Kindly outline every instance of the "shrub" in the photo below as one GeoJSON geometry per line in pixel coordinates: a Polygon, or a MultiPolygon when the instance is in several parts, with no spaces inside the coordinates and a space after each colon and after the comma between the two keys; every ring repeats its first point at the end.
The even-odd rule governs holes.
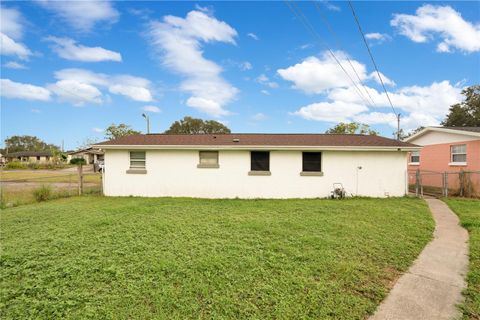
{"type": "Polygon", "coordinates": [[[75,165],[85,165],[86,163],[85,159],[83,158],[73,158],[70,160],[70,164],[75,165]]]}
{"type": "Polygon", "coordinates": [[[8,162],[5,166],[6,169],[27,169],[28,167],[29,166],[25,163],[20,162],[18,161],[14,161],[12,162],[8,162]]]}
{"type": "Polygon", "coordinates": [[[42,185],[42,186],[38,188],[33,191],[34,196],[37,202],[40,202],[49,200],[52,196],[52,191],[50,186],[46,185],[42,185]]]}
{"type": "Polygon", "coordinates": [[[29,162],[31,163],[27,163],[29,164],[27,165],[29,169],[39,169],[40,167],[40,165],[38,163],[34,162],[29,162]]]}

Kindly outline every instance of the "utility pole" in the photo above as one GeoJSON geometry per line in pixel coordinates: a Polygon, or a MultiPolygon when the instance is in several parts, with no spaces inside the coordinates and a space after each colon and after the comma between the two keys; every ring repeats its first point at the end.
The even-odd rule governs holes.
{"type": "Polygon", "coordinates": [[[397,116],[397,140],[400,140],[400,118],[401,116],[400,112],[397,116]]]}
{"type": "Polygon", "coordinates": [[[151,133],[150,132],[150,127],[149,116],[148,116],[144,113],[141,115],[146,119],[147,125],[147,134],[151,133]]]}

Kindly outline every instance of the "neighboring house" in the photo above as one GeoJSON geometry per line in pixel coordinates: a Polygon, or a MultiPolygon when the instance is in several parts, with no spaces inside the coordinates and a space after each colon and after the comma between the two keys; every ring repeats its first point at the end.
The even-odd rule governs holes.
{"type": "Polygon", "coordinates": [[[105,150],[104,194],[108,196],[176,196],[210,198],[312,198],[329,196],[335,183],[342,183],[348,194],[379,197],[406,195],[407,189],[407,153],[421,149],[415,145],[378,136],[321,134],[217,134],[194,135],[138,134],[100,143],[93,146],[105,150]]]}
{"type": "Polygon", "coordinates": [[[83,158],[87,164],[94,164],[98,162],[99,161],[103,161],[104,152],[100,150],[90,147],[88,148],[75,151],[68,151],[67,154],[67,163],[68,161],[69,163],[72,158],[83,158]]]}
{"type": "Polygon", "coordinates": [[[15,152],[6,154],[5,156],[6,162],[16,161],[23,162],[30,162],[47,163],[53,161],[52,153],[49,151],[18,151],[20,152],[15,152]]]}
{"type": "Polygon", "coordinates": [[[410,153],[408,167],[410,171],[414,171],[418,169],[422,171],[446,172],[458,171],[462,170],[467,171],[480,171],[480,127],[428,127],[405,139],[405,141],[418,145],[423,146],[421,150],[410,153]]]}
{"type": "Polygon", "coordinates": [[[471,172],[467,175],[463,175],[469,180],[472,187],[476,190],[480,187],[480,127],[428,127],[405,139],[408,142],[423,146],[422,150],[411,152],[409,156],[408,171],[409,169],[409,185],[415,185],[417,178],[417,170],[420,175],[420,181],[422,185],[434,187],[444,187],[446,183],[449,189],[457,190],[461,187],[460,171],[471,172]]]}

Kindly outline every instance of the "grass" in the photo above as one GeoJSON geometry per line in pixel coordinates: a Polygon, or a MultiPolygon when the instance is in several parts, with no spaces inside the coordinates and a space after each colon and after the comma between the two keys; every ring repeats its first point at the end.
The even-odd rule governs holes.
{"type": "Polygon", "coordinates": [[[101,318],[106,319],[194,319],[362,319],[373,313],[399,275],[408,268],[432,236],[434,224],[424,200],[408,198],[328,200],[206,200],[182,198],[121,198],[89,196],[70,198],[3,210],[1,214],[2,231],[0,240],[3,248],[0,263],[0,319],[36,318],[51,319],[101,318]]]}
{"type": "Polygon", "coordinates": [[[468,287],[464,292],[465,302],[462,306],[464,315],[464,319],[480,319],[480,200],[453,198],[443,199],[459,217],[463,226],[469,231],[469,241],[470,259],[469,272],[467,277],[468,287]]]}

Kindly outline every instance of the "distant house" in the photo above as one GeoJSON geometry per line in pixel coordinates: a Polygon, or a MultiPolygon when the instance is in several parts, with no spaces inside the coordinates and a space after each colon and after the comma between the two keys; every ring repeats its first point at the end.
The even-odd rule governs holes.
{"type": "Polygon", "coordinates": [[[52,153],[49,151],[18,151],[20,152],[15,152],[6,154],[5,156],[6,162],[16,161],[23,162],[30,162],[47,163],[52,161],[53,160],[52,153]]]}
{"type": "Polygon", "coordinates": [[[68,161],[69,163],[72,158],[83,158],[87,164],[94,164],[98,162],[99,161],[103,161],[103,158],[104,152],[98,149],[95,149],[91,147],[83,149],[74,151],[68,151],[67,154],[67,163],[68,161]]]}
{"type": "Polygon", "coordinates": [[[409,162],[408,166],[411,171],[416,170],[441,172],[450,171],[480,171],[480,127],[427,127],[406,139],[404,141],[422,146],[424,147],[420,150],[409,153],[409,162]]]}
{"type": "Polygon", "coordinates": [[[207,198],[309,198],[329,196],[335,183],[341,183],[348,194],[379,197],[402,196],[407,193],[407,153],[420,150],[420,146],[378,136],[322,134],[215,134],[194,135],[138,134],[96,144],[93,148],[100,148],[105,151],[104,194],[108,196],[143,196],[147,197],[176,196],[207,198]]]}

